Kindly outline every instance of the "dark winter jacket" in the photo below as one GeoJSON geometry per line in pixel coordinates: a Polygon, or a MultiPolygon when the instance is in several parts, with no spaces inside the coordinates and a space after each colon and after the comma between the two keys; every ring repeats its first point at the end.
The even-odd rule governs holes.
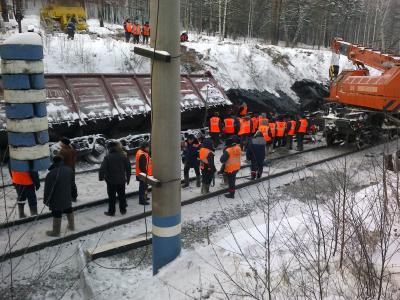
{"type": "Polygon", "coordinates": [[[67,30],[70,32],[75,32],[76,28],[75,22],[71,21],[70,21],[67,26],[67,30]]]}
{"type": "Polygon", "coordinates": [[[105,180],[108,184],[119,185],[123,185],[130,182],[131,172],[131,168],[129,159],[116,148],[112,148],[109,153],[104,159],[101,165],[99,172],[99,180],[101,181],[105,180]]]}
{"type": "Polygon", "coordinates": [[[64,164],[69,167],[73,170],[75,170],[76,161],[77,155],[76,150],[70,146],[64,145],[60,148],[59,155],[63,157],[64,161],[64,164]]]}
{"type": "Polygon", "coordinates": [[[260,166],[263,165],[265,159],[266,151],[266,142],[262,134],[261,133],[257,133],[254,137],[250,139],[247,150],[246,155],[247,159],[256,164],[260,166]]]}
{"type": "Polygon", "coordinates": [[[192,167],[198,166],[200,162],[199,159],[199,154],[200,146],[198,141],[194,139],[194,141],[191,145],[187,142],[185,143],[185,147],[183,151],[182,158],[182,162],[186,165],[192,167]]]}
{"type": "Polygon", "coordinates": [[[46,177],[45,181],[44,194],[44,204],[49,207],[50,211],[63,211],[72,207],[72,202],[73,178],[73,172],[71,168],[62,163],[54,164],[48,169],[50,170],[46,177]]]}

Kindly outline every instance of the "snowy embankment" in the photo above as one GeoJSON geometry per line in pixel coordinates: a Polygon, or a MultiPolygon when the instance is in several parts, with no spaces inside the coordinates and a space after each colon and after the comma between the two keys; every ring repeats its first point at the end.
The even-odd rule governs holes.
{"type": "MultiPolygon", "coordinates": [[[[267,45],[255,40],[241,41],[235,41],[227,39],[223,42],[219,42],[218,37],[190,34],[189,42],[184,44],[188,49],[193,49],[198,53],[199,63],[206,70],[210,70],[224,89],[234,88],[264,90],[273,93],[280,90],[294,99],[298,98],[290,88],[296,81],[306,79],[324,83],[328,80],[328,74],[331,58],[331,53],[329,49],[318,50],[302,48],[290,48],[267,45]]],[[[134,45],[125,43],[123,39],[123,29],[121,25],[107,24],[102,29],[99,25],[99,20],[88,20],[89,28],[89,34],[76,34],[74,41],[68,40],[66,34],[58,33],[51,35],[42,33],[45,50],[45,72],[51,73],[150,73],[150,61],[132,53],[134,45]]],[[[40,29],[40,21],[38,16],[27,16],[23,21],[24,28],[31,24],[40,29]]],[[[352,68],[352,64],[345,57],[341,57],[341,67],[352,68]]]]}

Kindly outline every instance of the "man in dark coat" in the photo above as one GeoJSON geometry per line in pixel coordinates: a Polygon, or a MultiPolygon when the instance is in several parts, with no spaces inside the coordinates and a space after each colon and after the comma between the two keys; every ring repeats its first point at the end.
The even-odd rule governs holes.
{"type": "Polygon", "coordinates": [[[45,232],[49,236],[59,236],[61,229],[61,222],[63,213],[67,214],[68,224],[68,230],[75,230],[72,206],[72,202],[73,172],[71,168],[63,164],[63,157],[58,155],[53,158],[53,164],[50,168],[45,180],[44,195],[44,204],[49,207],[53,217],[53,230],[45,232]]]}
{"type": "Polygon", "coordinates": [[[75,30],[76,30],[76,26],[75,22],[72,21],[74,20],[70,20],[67,25],[67,29],[68,39],[74,40],[75,30]]]}
{"type": "Polygon", "coordinates": [[[109,206],[108,211],[103,214],[110,216],[115,216],[116,195],[118,194],[119,208],[122,215],[126,214],[126,207],[127,207],[125,191],[125,184],[128,185],[130,181],[131,173],[131,168],[129,159],[118,149],[118,144],[115,142],[110,142],[108,146],[109,148],[109,153],[104,159],[101,165],[99,172],[99,180],[101,181],[105,180],[107,185],[107,191],[109,199],[109,206]]]}
{"type": "Polygon", "coordinates": [[[68,138],[62,138],[60,142],[60,146],[61,148],[58,154],[64,158],[64,165],[70,167],[73,171],[73,184],[72,197],[72,201],[75,202],[77,201],[78,192],[77,191],[77,187],[75,181],[75,169],[77,157],[77,153],[75,149],[72,147],[71,142],[68,138]]]}
{"type": "Polygon", "coordinates": [[[189,172],[192,167],[195,171],[196,177],[196,183],[197,187],[201,187],[200,168],[199,154],[200,146],[198,140],[191,134],[189,134],[185,143],[185,147],[183,151],[182,157],[182,161],[184,165],[184,181],[183,188],[189,187],[189,172]]]}
{"type": "Polygon", "coordinates": [[[246,155],[247,159],[251,161],[251,179],[261,178],[263,171],[265,155],[266,155],[266,142],[262,133],[257,131],[253,138],[251,138],[247,150],[246,155]]]}

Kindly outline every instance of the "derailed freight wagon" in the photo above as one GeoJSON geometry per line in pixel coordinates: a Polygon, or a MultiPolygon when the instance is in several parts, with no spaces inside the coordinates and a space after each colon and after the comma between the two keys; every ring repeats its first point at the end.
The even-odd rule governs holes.
{"type": "MultiPolygon", "coordinates": [[[[151,75],[107,74],[45,74],[50,139],[56,141],[63,136],[67,136],[71,138],[96,134],[102,134],[109,138],[119,138],[129,135],[150,131],[151,99],[151,75]]],[[[232,104],[210,73],[206,72],[202,75],[181,75],[181,96],[182,130],[202,127],[206,114],[218,110],[222,110],[232,104]]],[[[7,141],[5,111],[5,105],[3,97],[3,87],[0,80],[0,145],[3,150],[7,147],[7,141]]]]}

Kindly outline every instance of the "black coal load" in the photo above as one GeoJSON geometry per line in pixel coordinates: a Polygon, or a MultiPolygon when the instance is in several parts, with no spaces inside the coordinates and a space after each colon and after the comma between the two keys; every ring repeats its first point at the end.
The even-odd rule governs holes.
{"type": "Polygon", "coordinates": [[[324,98],[329,97],[329,88],[323,84],[308,80],[307,79],[295,82],[291,88],[296,94],[299,98],[300,110],[303,112],[314,112],[322,109],[323,104],[325,103],[324,98]]]}
{"type": "Polygon", "coordinates": [[[279,90],[277,93],[279,96],[273,94],[266,91],[251,90],[239,89],[231,89],[226,92],[228,97],[233,103],[235,106],[239,105],[243,102],[247,103],[249,111],[257,113],[266,112],[274,112],[280,114],[293,114],[297,113],[299,107],[297,103],[287,95],[279,90]]]}

